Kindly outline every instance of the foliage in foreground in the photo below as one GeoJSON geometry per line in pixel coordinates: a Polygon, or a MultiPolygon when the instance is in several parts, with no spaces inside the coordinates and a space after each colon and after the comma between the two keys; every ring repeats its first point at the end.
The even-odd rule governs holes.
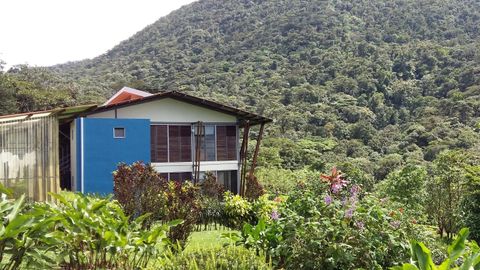
{"type": "Polygon", "coordinates": [[[4,269],[13,269],[26,268],[41,269],[61,267],[63,269],[97,269],[101,268],[116,269],[137,269],[146,266],[151,259],[158,256],[162,245],[168,244],[167,235],[169,228],[176,223],[160,225],[153,224],[150,230],[144,230],[142,225],[146,216],[140,217],[130,222],[118,203],[109,199],[99,198],[73,193],[52,194],[56,199],[57,203],[39,203],[31,205],[25,204],[23,196],[15,200],[9,199],[3,192],[0,203],[0,217],[3,222],[0,232],[0,266],[4,269]]]}
{"type": "Polygon", "coordinates": [[[259,256],[253,251],[240,247],[228,245],[228,246],[222,248],[204,249],[200,249],[193,251],[176,254],[171,253],[166,255],[153,266],[147,269],[180,270],[242,270],[246,269],[255,270],[265,270],[272,269],[271,265],[265,262],[266,260],[265,256],[259,256]]]}
{"type": "Polygon", "coordinates": [[[447,270],[451,269],[468,270],[476,270],[480,269],[480,249],[476,242],[469,242],[466,249],[466,240],[469,234],[468,228],[464,228],[458,233],[457,237],[448,248],[448,258],[438,266],[433,262],[430,250],[421,242],[412,241],[411,246],[411,263],[402,264],[402,266],[392,267],[391,270],[447,270]]]}
{"type": "Polygon", "coordinates": [[[361,193],[358,186],[348,184],[339,171],[334,170],[330,176],[324,176],[324,181],[318,181],[300,185],[297,190],[289,193],[285,201],[279,204],[270,214],[270,219],[261,218],[257,224],[245,224],[241,234],[229,236],[242,245],[265,253],[269,256],[276,267],[282,267],[288,269],[353,269],[357,268],[374,269],[380,269],[397,264],[408,257],[408,240],[415,235],[410,218],[403,213],[403,209],[396,208],[391,204],[361,193]]]}
{"type": "Polygon", "coordinates": [[[66,193],[62,194],[51,194],[57,199],[57,203],[40,205],[45,211],[46,215],[51,217],[53,221],[49,229],[42,240],[47,247],[54,248],[55,261],[67,269],[95,269],[99,268],[116,269],[136,269],[146,266],[151,259],[156,257],[160,254],[158,244],[169,244],[167,234],[171,225],[180,224],[179,220],[165,225],[154,224],[147,230],[142,226],[148,215],[141,216],[131,221],[117,202],[79,194],[66,193]]]}
{"type": "Polygon", "coordinates": [[[0,205],[1,228],[0,231],[0,265],[1,269],[15,269],[19,268],[25,258],[35,258],[39,253],[34,249],[39,243],[39,239],[43,233],[43,226],[47,222],[40,217],[42,212],[31,210],[33,211],[24,212],[24,202],[25,198],[23,195],[19,198],[15,200],[8,199],[6,193],[10,192],[1,187],[2,191],[0,205]]]}

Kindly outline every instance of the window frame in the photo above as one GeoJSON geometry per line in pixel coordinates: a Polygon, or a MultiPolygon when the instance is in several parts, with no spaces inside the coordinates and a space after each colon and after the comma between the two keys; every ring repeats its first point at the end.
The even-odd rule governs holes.
{"type": "MultiPolygon", "coordinates": [[[[150,129],[155,126],[166,126],[167,146],[167,157],[166,161],[152,161],[152,163],[162,164],[173,163],[181,163],[194,162],[196,145],[196,123],[184,123],[152,122],[150,125],[150,129]],[[190,159],[187,161],[172,161],[171,154],[172,154],[171,147],[170,129],[172,126],[183,127],[190,127],[190,159]]],[[[200,162],[218,162],[235,161],[239,159],[239,155],[238,151],[239,147],[239,128],[238,123],[222,122],[208,122],[203,125],[204,129],[208,126],[213,127],[213,134],[212,138],[214,146],[213,150],[214,160],[204,160],[202,156],[200,162]],[[226,152],[224,155],[219,155],[218,138],[218,127],[224,127],[226,132],[225,137],[225,149],[231,151],[231,153],[226,152]],[[227,132],[230,127],[233,128],[233,136],[226,136],[227,132]],[[234,143],[228,139],[230,137],[234,139],[234,143]],[[225,158],[219,159],[219,156],[225,156],[225,158]],[[233,147],[233,151],[229,149],[233,147]]],[[[201,143],[205,144],[205,137],[204,135],[201,143]]],[[[151,153],[153,146],[151,142],[151,153]]],[[[207,154],[205,153],[205,158],[207,154]]]]}
{"type": "Polygon", "coordinates": [[[113,127],[113,138],[116,139],[125,139],[126,137],[126,128],[124,127],[113,127]],[[119,130],[123,130],[123,136],[117,136],[116,131],[119,130]]]}

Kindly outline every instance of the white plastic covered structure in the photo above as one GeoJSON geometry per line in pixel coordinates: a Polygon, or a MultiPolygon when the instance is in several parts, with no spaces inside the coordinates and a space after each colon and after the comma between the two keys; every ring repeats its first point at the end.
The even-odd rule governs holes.
{"type": "Polygon", "coordinates": [[[14,195],[25,194],[29,198],[36,201],[44,201],[50,199],[49,192],[58,192],[60,188],[59,183],[59,139],[58,135],[59,131],[58,119],[53,112],[42,112],[44,113],[26,114],[0,118],[0,183],[6,187],[14,191],[14,195]]]}

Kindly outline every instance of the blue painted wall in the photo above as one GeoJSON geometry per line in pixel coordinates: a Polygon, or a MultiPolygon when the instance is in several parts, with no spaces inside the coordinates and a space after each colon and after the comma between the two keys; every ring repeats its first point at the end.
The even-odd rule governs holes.
{"type": "MultiPolygon", "coordinates": [[[[142,161],[146,163],[150,163],[150,120],[146,119],[112,119],[90,118],[83,118],[83,151],[84,155],[83,160],[81,157],[81,149],[77,153],[78,162],[77,167],[80,175],[77,175],[80,184],[81,178],[81,162],[84,162],[83,188],[84,193],[90,193],[107,194],[113,192],[113,178],[112,173],[120,162],[124,162],[128,164],[138,161],[142,161]],[[114,138],[113,132],[114,128],[125,128],[125,138],[114,138]]],[[[81,133],[81,121],[82,119],[77,119],[77,132],[81,133]]],[[[77,145],[81,148],[81,141],[78,140],[77,145]]],[[[76,137],[81,139],[81,134],[76,137]]]]}

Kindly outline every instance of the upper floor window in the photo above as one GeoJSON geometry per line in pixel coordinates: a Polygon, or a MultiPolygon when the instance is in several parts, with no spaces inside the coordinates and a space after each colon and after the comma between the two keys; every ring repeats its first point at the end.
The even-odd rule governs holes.
{"type": "MultiPolygon", "coordinates": [[[[196,137],[192,137],[192,125],[151,125],[151,162],[189,162],[193,160],[192,155],[195,151],[196,137]]],[[[199,139],[200,161],[216,161],[237,160],[237,133],[236,126],[208,125],[204,125],[200,131],[201,136],[199,139]]],[[[199,130],[194,126],[194,135],[198,134],[199,130]]]]}
{"type": "Polygon", "coordinates": [[[125,128],[121,127],[117,127],[115,128],[114,128],[113,132],[114,138],[125,138],[125,128]]]}
{"type": "Polygon", "coordinates": [[[192,161],[191,154],[191,126],[171,125],[151,125],[151,162],[187,162],[192,161]]]}

